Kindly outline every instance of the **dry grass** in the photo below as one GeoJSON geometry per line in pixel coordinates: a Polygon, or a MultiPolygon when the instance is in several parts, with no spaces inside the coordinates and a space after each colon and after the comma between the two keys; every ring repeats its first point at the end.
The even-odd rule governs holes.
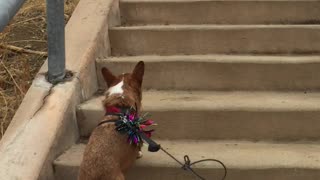
{"type": "MultiPolygon", "coordinates": [[[[35,54],[21,53],[2,48],[0,48],[0,140],[8,126],[15,112],[19,106],[24,96],[31,84],[34,77],[45,60],[45,57],[35,54]]],[[[10,24],[0,35],[0,45],[11,45],[27,49],[46,52],[47,48],[45,2],[42,0],[28,0],[10,24]]],[[[70,17],[75,7],[79,0],[65,0],[65,16],[66,22],[70,17]]]]}

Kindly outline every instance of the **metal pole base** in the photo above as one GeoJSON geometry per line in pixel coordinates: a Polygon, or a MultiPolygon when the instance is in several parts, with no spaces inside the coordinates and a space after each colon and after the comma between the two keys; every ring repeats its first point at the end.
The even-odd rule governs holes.
{"type": "Polygon", "coordinates": [[[62,74],[58,75],[50,75],[48,72],[48,76],[47,79],[50,83],[55,85],[56,84],[60,82],[64,81],[65,75],[66,77],[66,73],[65,70],[62,74]]]}

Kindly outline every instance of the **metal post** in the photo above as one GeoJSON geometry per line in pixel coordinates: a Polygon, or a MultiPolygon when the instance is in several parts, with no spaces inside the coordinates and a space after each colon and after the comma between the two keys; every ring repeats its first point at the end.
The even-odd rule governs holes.
{"type": "Polygon", "coordinates": [[[48,81],[53,84],[62,81],[65,76],[65,30],[64,15],[64,0],[46,0],[47,4],[47,21],[48,43],[48,81]]]}
{"type": "Polygon", "coordinates": [[[24,2],[26,0],[0,0],[0,32],[2,31],[12,18],[17,12],[20,8],[24,2]]]}

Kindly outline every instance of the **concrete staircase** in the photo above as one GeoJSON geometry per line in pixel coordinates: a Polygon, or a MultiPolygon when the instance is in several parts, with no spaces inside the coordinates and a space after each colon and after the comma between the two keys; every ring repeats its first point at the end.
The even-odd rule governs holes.
{"type": "MultiPolygon", "coordinates": [[[[205,158],[217,158],[224,162],[228,168],[227,180],[320,180],[320,174],[320,91],[320,55],[320,24],[320,1],[312,0],[237,0],[233,1],[217,0],[121,0],[120,7],[123,25],[109,29],[112,57],[97,60],[98,80],[101,88],[106,88],[99,71],[101,67],[108,66],[115,74],[130,71],[138,60],[144,60],[146,64],[143,101],[144,111],[150,112],[159,125],[155,137],[162,146],[181,159],[187,153],[193,161],[205,158]]],[[[81,137],[80,141],[55,160],[54,165],[56,180],[76,180],[78,170],[86,140],[104,113],[101,104],[102,96],[98,94],[80,105],[77,110],[78,125],[81,137]]],[[[144,156],[128,174],[127,180],[168,180],[175,179],[184,180],[195,179],[192,175],[184,171],[171,159],[161,152],[151,153],[145,151],[144,156]]],[[[220,179],[223,175],[222,167],[215,163],[205,163],[195,167],[196,171],[209,179],[220,179]]]]}

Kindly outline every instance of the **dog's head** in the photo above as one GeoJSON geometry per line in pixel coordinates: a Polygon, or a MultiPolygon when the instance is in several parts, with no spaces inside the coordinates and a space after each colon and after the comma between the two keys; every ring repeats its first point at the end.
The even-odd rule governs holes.
{"type": "Polygon", "coordinates": [[[137,111],[140,111],[141,106],[142,94],[142,89],[141,91],[142,86],[144,71],[144,62],[140,60],[137,64],[134,69],[131,73],[124,73],[118,76],[113,75],[111,71],[107,68],[102,68],[102,74],[105,81],[108,87],[108,88],[105,94],[105,99],[103,103],[105,107],[113,106],[128,107],[137,107],[137,111]]]}

